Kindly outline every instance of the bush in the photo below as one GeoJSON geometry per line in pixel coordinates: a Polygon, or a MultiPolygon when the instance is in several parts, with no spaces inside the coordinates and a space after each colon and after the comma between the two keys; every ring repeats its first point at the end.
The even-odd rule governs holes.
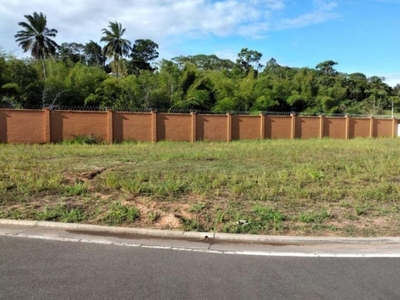
{"type": "Polygon", "coordinates": [[[63,141],[63,144],[77,144],[84,145],[84,144],[88,145],[99,144],[103,144],[105,143],[104,139],[94,134],[89,134],[91,135],[78,135],[74,136],[74,138],[70,140],[63,141]]]}

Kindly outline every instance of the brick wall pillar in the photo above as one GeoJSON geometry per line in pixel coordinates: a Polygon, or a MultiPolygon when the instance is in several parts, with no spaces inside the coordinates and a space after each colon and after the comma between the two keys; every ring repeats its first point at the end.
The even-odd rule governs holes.
{"type": "Polygon", "coordinates": [[[349,115],[347,113],[345,117],[346,119],[346,128],[345,139],[348,139],[346,140],[350,139],[350,125],[351,119],[349,115]]]}
{"type": "Polygon", "coordinates": [[[374,137],[374,124],[375,120],[373,116],[371,114],[370,119],[370,128],[369,137],[372,138],[374,137]]]}
{"type": "Polygon", "coordinates": [[[266,138],[265,128],[266,120],[266,116],[265,114],[261,112],[260,115],[260,139],[262,139],[262,140],[266,138]]]}
{"type": "Polygon", "coordinates": [[[319,137],[322,139],[324,137],[325,123],[325,118],[324,114],[321,114],[320,117],[320,128],[319,137]]]}
{"type": "Polygon", "coordinates": [[[152,131],[152,135],[151,139],[153,143],[156,143],[158,141],[157,136],[157,110],[152,110],[152,116],[151,120],[152,124],[151,129],[152,131]]]}
{"type": "Polygon", "coordinates": [[[114,140],[113,135],[113,121],[114,113],[112,109],[107,109],[107,142],[111,144],[112,144],[114,140]]]}
{"type": "Polygon", "coordinates": [[[43,137],[44,143],[50,143],[51,141],[51,120],[51,112],[49,108],[44,108],[44,139],[43,137]]]}
{"type": "Polygon", "coordinates": [[[227,142],[231,142],[232,140],[232,115],[229,111],[227,114],[227,142]]]}
{"type": "Polygon", "coordinates": [[[296,128],[297,116],[295,112],[293,112],[290,114],[292,119],[291,120],[291,139],[295,139],[296,137],[296,128]]]}
{"type": "Polygon", "coordinates": [[[197,112],[195,111],[191,111],[191,118],[192,116],[191,123],[191,142],[193,142],[197,141],[197,112]]]}

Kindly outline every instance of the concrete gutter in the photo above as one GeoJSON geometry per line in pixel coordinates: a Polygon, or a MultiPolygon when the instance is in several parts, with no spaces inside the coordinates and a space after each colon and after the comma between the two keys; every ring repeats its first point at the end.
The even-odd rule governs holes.
{"type": "Polygon", "coordinates": [[[375,237],[371,238],[349,237],[318,237],[286,236],[257,235],[243,234],[233,234],[205,232],[192,232],[169,230],[164,230],[137,228],[115,227],[70,223],[65,223],[38,221],[18,220],[0,219],[0,225],[6,225],[30,227],[49,228],[77,232],[82,232],[88,234],[122,234],[149,238],[174,239],[178,240],[180,239],[198,241],[209,241],[233,243],[244,243],[276,245],[321,245],[338,244],[357,245],[380,244],[400,244],[400,237],[375,237]]]}

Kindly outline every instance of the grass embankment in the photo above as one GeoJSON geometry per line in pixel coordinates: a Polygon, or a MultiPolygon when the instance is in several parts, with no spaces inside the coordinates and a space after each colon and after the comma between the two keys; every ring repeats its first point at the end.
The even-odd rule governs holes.
{"type": "Polygon", "coordinates": [[[266,234],[364,236],[386,235],[400,236],[400,139],[319,140],[275,140],[223,143],[178,143],[99,145],[0,145],[0,218],[44,220],[157,228],[171,228],[200,231],[212,231],[238,233],[244,232],[266,234]]]}

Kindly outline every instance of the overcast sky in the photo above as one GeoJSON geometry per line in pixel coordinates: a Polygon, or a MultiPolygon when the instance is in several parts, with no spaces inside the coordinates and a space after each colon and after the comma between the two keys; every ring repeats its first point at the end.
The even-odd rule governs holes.
{"type": "Polygon", "coordinates": [[[148,38],[159,44],[160,57],[168,59],[180,55],[213,54],[234,60],[242,48],[248,48],[263,53],[263,64],[273,56],[281,65],[296,67],[313,67],[325,60],[333,60],[339,62],[337,69],[342,72],[362,72],[369,76],[375,75],[387,77],[386,82],[392,85],[400,83],[400,0],[204,0],[117,0],[111,1],[85,0],[0,0],[0,46],[7,52],[11,52],[18,56],[24,55],[13,37],[20,28],[17,23],[25,20],[24,15],[42,12],[47,16],[48,27],[58,29],[56,43],[75,42],[85,43],[91,40],[99,43],[101,36],[101,29],[107,27],[110,21],[119,21],[126,30],[126,38],[133,42],[137,39],[148,38]]]}

